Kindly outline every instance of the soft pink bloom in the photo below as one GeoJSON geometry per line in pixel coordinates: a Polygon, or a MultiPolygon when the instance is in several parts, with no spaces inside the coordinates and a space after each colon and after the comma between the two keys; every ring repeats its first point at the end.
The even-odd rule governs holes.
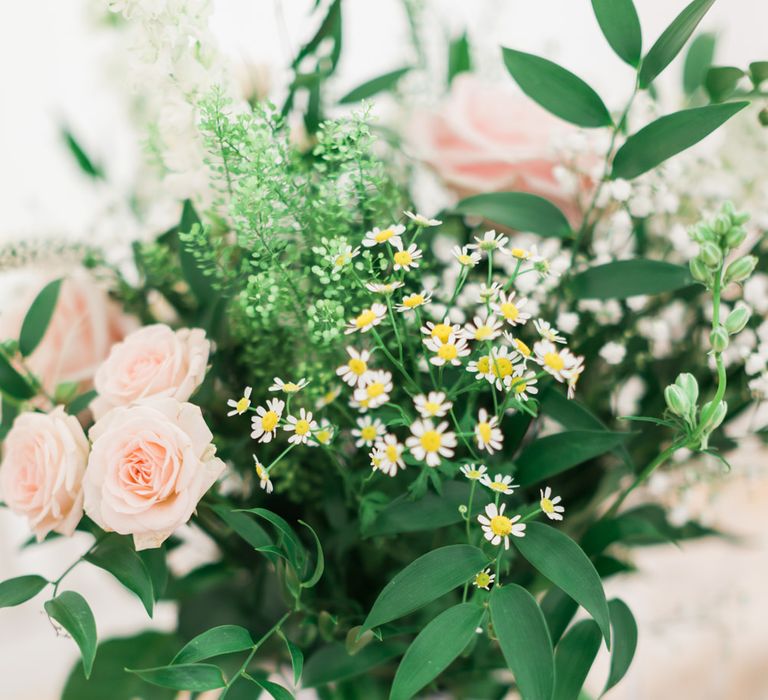
{"type": "Polygon", "coordinates": [[[169,397],[185,402],[204,380],[211,346],[203,330],[185,328],[175,331],[163,324],[154,324],[135,331],[113,347],[108,357],[98,370],[95,377],[95,386],[98,396],[90,406],[97,420],[113,407],[130,405],[140,400],[155,397],[169,397]]]}
{"type": "Polygon", "coordinates": [[[449,95],[437,108],[414,115],[410,139],[418,157],[430,165],[444,182],[461,196],[493,191],[525,191],[541,195],[567,206],[573,206],[573,198],[555,178],[554,169],[558,162],[555,151],[556,141],[574,128],[552,116],[524,95],[515,91],[511,84],[488,84],[471,74],[461,74],[454,79],[449,95]]]}
{"type": "MultiPolygon", "coordinates": [[[[136,326],[136,320],[126,315],[118,304],[110,299],[107,293],[84,269],[78,268],[67,275],[62,285],[55,310],[45,335],[33,354],[27,360],[28,367],[42,380],[43,388],[52,395],[57,385],[67,382],[77,382],[89,387],[98,366],[107,356],[113,344],[121,339],[136,326]]],[[[40,270],[23,270],[23,276],[18,276],[18,284],[9,285],[0,307],[0,339],[17,339],[25,316],[34,298],[46,284],[60,275],[40,270]]]]}
{"type": "Polygon", "coordinates": [[[48,414],[33,412],[24,413],[17,417],[4,442],[2,463],[0,467],[0,484],[5,502],[12,511],[27,518],[31,529],[40,542],[51,530],[68,536],[73,533],[83,514],[83,497],[82,482],[88,458],[89,445],[82,428],[75,417],[67,415],[62,407],[58,407],[48,414]]]}
{"type": "Polygon", "coordinates": [[[137,550],[159,547],[171,534],[190,519],[199,501],[225,469],[224,463],[216,457],[211,434],[197,406],[170,398],[155,398],[127,407],[116,407],[98,420],[89,433],[92,449],[84,483],[86,514],[104,530],[132,536],[137,550]]]}

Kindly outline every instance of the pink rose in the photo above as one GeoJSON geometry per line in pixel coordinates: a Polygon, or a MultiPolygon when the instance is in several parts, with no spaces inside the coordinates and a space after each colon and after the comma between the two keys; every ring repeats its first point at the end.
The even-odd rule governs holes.
{"type": "Polygon", "coordinates": [[[58,407],[48,414],[33,412],[24,413],[17,417],[4,442],[2,463],[0,467],[0,483],[5,501],[13,512],[27,517],[32,531],[40,542],[52,530],[63,535],[71,536],[83,515],[83,497],[82,482],[88,458],[89,445],[82,428],[76,418],[65,413],[63,407],[58,407]]]}
{"type": "Polygon", "coordinates": [[[550,115],[524,95],[515,92],[511,85],[482,83],[475,75],[465,73],[454,78],[449,95],[437,109],[416,114],[412,122],[410,140],[419,158],[429,164],[444,182],[462,197],[481,192],[514,190],[535,193],[569,207],[573,206],[573,198],[555,178],[554,169],[558,162],[555,151],[556,140],[574,128],[550,115]]]}
{"type": "Polygon", "coordinates": [[[215,456],[215,448],[211,443],[212,435],[203,418],[199,407],[170,398],[154,398],[131,406],[112,409],[93,426],[89,434],[92,446],[84,483],[86,513],[104,530],[133,535],[136,550],[159,547],[172,533],[190,519],[199,501],[224,470],[225,464],[215,456]]]}
{"type": "Polygon", "coordinates": [[[182,329],[175,331],[163,324],[155,324],[138,329],[113,347],[107,359],[96,372],[95,385],[98,396],[90,406],[97,420],[113,407],[126,406],[141,400],[154,397],[169,397],[182,401],[187,400],[202,382],[206,372],[210,348],[210,343],[201,329],[182,329]]]}
{"type": "MultiPolygon", "coordinates": [[[[118,304],[110,299],[107,293],[85,270],[78,268],[67,275],[62,284],[56,307],[44,337],[27,361],[28,366],[41,379],[44,389],[51,395],[60,383],[76,382],[89,386],[98,367],[107,356],[111,347],[136,325],[135,319],[126,315],[118,304]]],[[[46,284],[60,275],[40,270],[34,271],[27,270],[14,281],[8,281],[0,313],[0,339],[18,338],[24,318],[34,298],[46,284]]]]}

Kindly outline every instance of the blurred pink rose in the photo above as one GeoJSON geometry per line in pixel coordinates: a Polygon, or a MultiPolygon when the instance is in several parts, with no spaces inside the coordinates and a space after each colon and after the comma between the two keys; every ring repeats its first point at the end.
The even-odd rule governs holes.
{"type": "Polygon", "coordinates": [[[0,467],[0,484],[5,502],[12,511],[27,518],[32,531],[40,542],[51,530],[68,536],[73,533],[83,514],[83,499],[82,482],[88,458],[89,444],[81,426],[75,417],[66,414],[63,407],[57,407],[49,414],[32,412],[24,413],[17,417],[4,442],[2,463],[0,467]]]}
{"type": "MultiPolygon", "coordinates": [[[[107,356],[111,347],[136,325],[136,320],[123,312],[119,304],[110,299],[107,293],[84,269],[78,268],[67,275],[62,284],[54,313],[44,337],[27,361],[28,366],[41,379],[44,389],[51,395],[60,383],[76,382],[89,387],[98,366],[107,356]]],[[[17,281],[21,284],[14,284],[3,300],[0,313],[0,339],[18,339],[23,320],[34,298],[46,284],[60,275],[40,270],[22,270],[17,281]]]]}
{"type": "Polygon", "coordinates": [[[89,434],[93,444],[84,483],[86,513],[104,530],[133,535],[136,550],[159,547],[172,533],[190,519],[199,501],[224,470],[225,464],[215,456],[215,448],[211,443],[212,435],[203,418],[199,407],[170,398],[155,398],[127,407],[116,407],[95,423],[89,434]]]}
{"type": "Polygon", "coordinates": [[[524,95],[516,92],[510,85],[484,83],[474,75],[465,73],[454,78],[449,95],[436,109],[416,114],[412,122],[410,140],[417,156],[431,166],[445,183],[462,197],[481,192],[504,191],[523,191],[538,194],[568,207],[573,205],[573,198],[555,178],[554,169],[558,162],[555,152],[555,141],[574,128],[552,116],[524,95]]]}
{"type": "Polygon", "coordinates": [[[96,372],[95,385],[98,396],[90,406],[97,420],[113,407],[129,405],[140,400],[152,397],[170,397],[182,401],[187,400],[202,382],[206,372],[210,348],[210,343],[201,329],[181,329],[176,331],[163,324],[154,324],[135,331],[113,347],[107,359],[96,372]]]}

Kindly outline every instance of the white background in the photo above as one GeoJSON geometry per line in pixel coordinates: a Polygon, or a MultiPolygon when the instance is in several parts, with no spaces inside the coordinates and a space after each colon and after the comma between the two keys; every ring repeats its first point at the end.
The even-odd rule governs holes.
{"type": "MultiPolygon", "coordinates": [[[[20,2],[2,1],[0,11],[0,242],[32,237],[64,236],[81,239],[95,235],[110,189],[83,181],[58,137],[60,125],[67,122],[106,169],[118,190],[130,182],[138,155],[137,138],[126,115],[123,88],[109,79],[108,62],[116,60],[114,36],[98,27],[98,2],[47,0],[20,2]]],[[[721,519],[753,537],[740,548],[706,543],[642,555],[648,573],[614,585],[636,610],[643,633],[638,662],[615,697],[757,700],[768,696],[762,672],[768,640],[759,622],[768,619],[765,598],[767,547],[765,506],[768,496],[766,485],[739,482],[724,496],[721,519]]],[[[484,73],[502,75],[497,53],[499,44],[546,54],[583,76],[613,105],[625,95],[631,83],[628,69],[612,54],[601,37],[587,0],[442,0],[429,3],[435,37],[454,36],[467,27],[484,73]]],[[[5,700],[46,700],[56,698],[69,665],[76,656],[72,641],[55,638],[38,601],[0,614],[0,696],[5,700]]],[[[313,32],[313,25],[306,19],[309,2],[296,0],[220,0],[212,24],[228,53],[239,59],[271,66],[278,79],[293,50],[313,32]],[[277,19],[282,14],[286,31],[277,19]]],[[[393,0],[345,0],[345,49],[336,86],[340,95],[364,80],[408,63],[411,59],[401,5],[393,0]]],[[[768,4],[762,0],[719,0],[702,26],[720,34],[717,62],[745,66],[751,60],[768,59],[768,4]]],[[[13,550],[27,536],[22,524],[0,510],[0,579],[32,571],[55,576],[83,546],[82,541],[49,544],[18,557],[13,550]]],[[[102,637],[129,631],[144,623],[142,606],[98,571],[82,569],[70,582],[92,602],[102,637]]],[[[636,0],[647,46],[686,3],[682,0],[636,0]]],[[[669,88],[679,81],[679,61],[661,83],[669,88]]],[[[161,624],[170,625],[173,611],[163,609],[158,616],[161,624]]]]}

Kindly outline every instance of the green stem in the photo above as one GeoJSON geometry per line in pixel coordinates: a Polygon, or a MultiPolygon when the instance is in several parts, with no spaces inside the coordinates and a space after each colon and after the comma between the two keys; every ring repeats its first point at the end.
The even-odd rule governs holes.
{"type": "Polygon", "coordinates": [[[270,470],[289,452],[296,446],[294,443],[290,443],[287,448],[280,453],[276,459],[272,461],[266,469],[267,474],[269,474],[270,470]]]}
{"type": "Polygon", "coordinates": [[[246,673],[248,666],[252,660],[260,646],[275,633],[279,631],[285,621],[292,613],[292,611],[288,611],[281,617],[279,621],[256,642],[251,649],[249,654],[239,669],[226,684],[225,688],[228,689],[233,685],[235,681],[246,673]]]}

